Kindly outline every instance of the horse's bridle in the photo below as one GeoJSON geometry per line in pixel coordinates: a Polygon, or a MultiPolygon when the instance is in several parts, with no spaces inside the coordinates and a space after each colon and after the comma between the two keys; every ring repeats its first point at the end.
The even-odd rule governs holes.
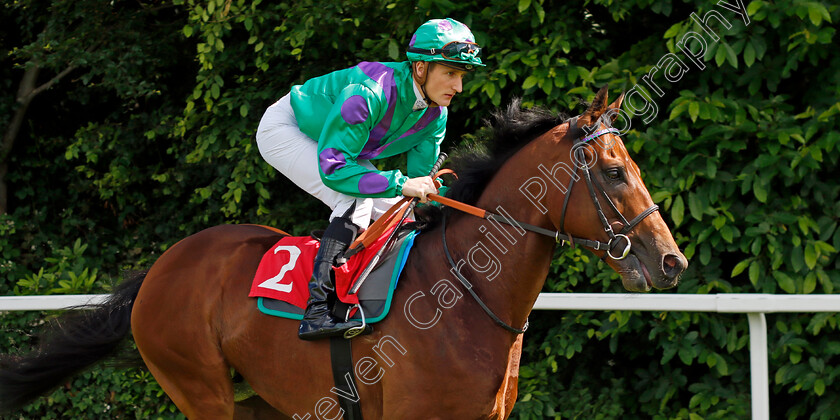
{"type": "MultiPolygon", "coordinates": [[[[584,149],[578,146],[609,133],[621,133],[616,129],[611,127],[609,118],[602,117],[598,122],[604,124],[607,128],[588,135],[584,137],[577,136],[572,149],[575,157],[575,167],[581,169],[591,198],[603,227],[610,239],[606,244],[599,241],[592,241],[597,243],[596,250],[604,250],[608,256],[615,260],[622,260],[629,255],[631,248],[631,243],[626,234],[647,217],[659,209],[658,205],[654,204],[629,221],[623,215],[597,180],[591,176],[591,166],[586,164],[581,165],[577,164],[585,161],[584,149]],[[619,233],[615,233],[604,212],[600,202],[597,190],[620,220],[619,221],[623,226],[619,233]],[[619,243],[623,239],[627,243],[620,256],[612,255],[613,246],[619,243]]],[[[562,231],[564,227],[565,217],[572,190],[577,178],[573,175],[570,180],[562,208],[559,226],[562,231]]],[[[561,243],[567,241],[574,245],[575,238],[558,232],[556,240],[561,243]]],[[[583,130],[577,127],[577,116],[568,121],[570,134],[583,130]]]]}
{"type": "MultiPolygon", "coordinates": [[[[622,260],[628,256],[631,251],[631,243],[626,234],[647,217],[660,209],[656,203],[628,222],[601,185],[591,174],[591,165],[578,165],[586,160],[583,148],[579,146],[607,134],[613,133],[617,134],[621,132],[612,127],[609,117],[605,115],[598,120],[597,124],[603,124],[606,128],[585,136],[584,130],[576,126],[578,117],[568,119],[569,128],[567,135],[573,135],[575,140],[572,148],[575,160],[575,169],[568,186],[562,209],[558,231],[553,231],[509,218],[498,214],[484,211],[484,218],[504,223],[530,231],[555,238],[556,242],[562,244],[568,241],[572,246],[576,244],[602,251],[606,251],[602,258],[608,256],[615,260],[622,260]],[[582,169],[583,177],[600,220],[609,238],[608,242],[573,237],[563,232],[566,213],[572,190],[577,178],[577,169],[582,169]],[[613,211],[619,218],[623,226],[619,232],[615,233],[604,212],[599,199],[599,195],[603,196],[613,211]],[[620,256],[612,255],[612,248],[623,239],[627,243],[620,256]]],[[[442,241],[444,252],[453,270],[451,270],[481,307],[496,323],[507,330],[517,334],[523,333],[528,327],[528,321],[522,329],[514,328],[503,321],[489,309],[473,290],[471,284],[460,272],[448,249],[446,238],[446,214],[442,219],[442,241]]]]}

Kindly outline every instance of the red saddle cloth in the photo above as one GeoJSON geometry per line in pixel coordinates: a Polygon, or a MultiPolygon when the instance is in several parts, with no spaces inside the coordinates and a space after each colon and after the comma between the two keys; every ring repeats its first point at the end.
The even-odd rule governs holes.
{"type": "MultiPolygon", "coordinates": [[[[284,237],[269,249],[262,258],[253,281],[249,297],[264,297],[284,301],[303,309],[305,309],[309,294],[308,286],[314,267],[314,259],[320,246],[320,242],[310,237],[284,237]]],[[[369,246],[350,258],[346,263],[339,267],[334,267],[336,292],[339,300],[347,304],[359,304],[358,295],[349,295],[348,292],[353,282],[367,266],[379,249],[383,247],[390,234],[389,230],[369,246]]]]}

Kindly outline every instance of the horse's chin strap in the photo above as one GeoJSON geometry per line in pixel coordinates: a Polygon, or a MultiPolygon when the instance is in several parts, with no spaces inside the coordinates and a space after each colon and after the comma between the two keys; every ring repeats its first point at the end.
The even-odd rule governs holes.
{"type": "MultiPolygon", "coordinates": [[[[427,106],[431,106],[436,105],[430,98],[427,93],[426,88],[426,84],[428,79],[428,75],[434,62],[429,60],[425,65],[425,69],[422,83],[420,83],[420,87],[421,91],[424,96],[423,100],[426,102],[427,106]]],[[[412,80],[416,74],[415,64],[413,63],[411,64],[412,70],[412,80]]]]}

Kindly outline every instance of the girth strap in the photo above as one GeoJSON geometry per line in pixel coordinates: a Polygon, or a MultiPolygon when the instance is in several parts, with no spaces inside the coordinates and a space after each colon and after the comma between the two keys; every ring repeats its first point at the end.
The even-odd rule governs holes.
{"type": "Polygon", "coordinates": [[[337,395],[340,406],[344,412],[344,420],[362,420],[362,415],[358,390],[355,386],[356,383],[353,371],[354,367],[352,357],[351,340],[339,336],[330,338],[330,350],[332,369],[335,387],[342,395],[337,395]],[[345,396],[356,397],[354,400],[345,396]]]}

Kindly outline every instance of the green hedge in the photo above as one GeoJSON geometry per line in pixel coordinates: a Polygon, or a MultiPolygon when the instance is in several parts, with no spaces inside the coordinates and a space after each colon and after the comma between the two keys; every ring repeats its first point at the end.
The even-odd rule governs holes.
{"type": "MultiPolygon", "coordinates": [[[[4,4],[1,54],[4,91],[14,92],[26,66],[40,65],[45,80],[72,64],[75,72],[33,100],[24,127],[8,157],[9,214],[0,215],[0,293],[31,294],[104,291],[118,280],[120,270],[147,267],[168,245],[205,227],[226,222],[266,223],[300,234],[322,225],[328,212],[261,161],[252,139],[263,110],[297,82],[363,60],[399,60],[410,33],[427,18],[450,16],[469,24],[486,51],[487,69],[472,76],[452,107],[446,150],[471,140],[491,111],[519,95],[527,106],[540,105],[559,111],[580,112],[599,86],[609,84],[612,97],[641,85],[658,108],[657,115],[635,115],[625,141],[690,264],[676,292],[687,294],[730,293],[835,293],[840,290],[838,153],[840,100],[840,59],[834,54],[840,6],[818,1],[752,1],[745,5],[749,21],[713,2],[644,0],[551,2],[532,0],[519,1],[317,2],[180,1],[150,4],[82,1],[49,5],[27,1],[4,4]],[[689,68],[672,84],[656,73],[660,97],[642,79],[671,51],[689,68]],[[708,37],[703,71],[678,48],[688,30],[708,37]],[[708,25],[721,37],[716,43],[690,17],[718,11],[732,26],[726,31],[713,19],[708,25]]],[[[667,312],[535,312],[526,341],[515,418],[745,418],[750,412],[747,318],[737,315],[667,312]]],[[[770,314],[769,322],[771,407],[774,418],[832,418],[840,411],[837,314],[770,314]]],[[[164,397],[143,372],[105,369],[73,381],[73,393],[65,389],[16,415],[27,418],[61,412],[92,418],[108,404],[122,416],[145,417],[164,397]]],[[[623,292],[615,274],[584,251],[559,249],[544,291],[556,292],[623,292]]],[[[31,314],[3,316],[2,351],[20,350],[37,321],[31,314]]],[[[10,94],[0,99],[0,115],[11,115],[17,106],[10,94]]],[[[160,416],[169,416],[172,404],[162,403],[160,416]]],[[[642,106],[642,96],[635,94],[630,105],[642,106]]]]}

